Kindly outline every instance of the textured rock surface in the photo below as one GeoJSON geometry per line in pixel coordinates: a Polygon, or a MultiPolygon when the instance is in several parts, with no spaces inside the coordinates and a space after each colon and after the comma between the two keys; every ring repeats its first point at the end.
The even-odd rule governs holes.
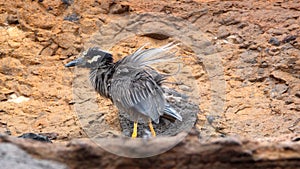
{"type": "MultiPolygon", "coordinates": [[[[271,168],[276,164],[283,168],[287,164],[295,164],[293,160],[279,160],[296,144],[291,144],[291,148],[276,147],[283,150],[279,156],[273,155],[272,146],[276,146],[276,138],[289,141],[289,134],[295,135],[294,140],[299,140],[300,126],[300,42],[299,33],[300,24],[299,2],[293,1],[270,0],[265,2],[249,1],[234,1],[208,2],[200,0],[166,1],[102,1],[84,0],[80,1],[66,0],[21,1],[11,2],[0,0],[0,132],[17,136],[27,132],[40,133],[57,133],[57,139],[52,142],[63,142],[76,138],[84,138],[88,136],[84,130],[91,119],[82,122],[83,116],[75,114],[74,104],[83,104],[89,101],[98,102],[103,112],[100,119],[99,112],[86,115],[92,118],[98,118],[108,124],[103,130],[112,133],[120,131],[117,112],[112,103],[97,96],[84,96],[80,99],[72,92],[73,78],[77,76],[76,71],[64,68],[63,64],[77,57],[78,53],[89,45],[96,44],[113,52],[116,60],[132,52],[146,42],[153,46],[157,46],[175,40],[183,43],[179,51],[182,56],[193,56],[183,62],[191,69],[185,72],[187,78],[197,83],[180,86],[182,90],[189,91],[190,87],[196,87],[198,92],[190,92],[201,98],[198,103],[202,113],[199,113],[196,127],[202,139],[234,135],[249,139],[251,144],[257,143],[266,146],[258,150],[262,157],[278,157],[279,163],[269,160],[258,163],[256,167],[271,168]]],[[[214,163],[215,157],[219,152],[212,149],[210,155],[203,156],[188,152],[187,158],[192,162],[195,157],[199,162],[209,156],[208,161],[201,163],[202,167],[211,168],[223,164],[223,168],[235,165],[239,168],[242,163],[214,163]]],[[[131,166],[134,162],[137,167],[145,165],[146,161],[140,162],[122,159],[118,167],[131,166]]],[[[165,161],[168,156],[173,157],[179,152],[172,150],[166,154],[153,159],[165,161]]],[[[186,141],[182,144],[194,147],[199,143],[186,141]]],[[[191,163],[176,161],[171,166],[178,166],[191,163]]],[[[106,165],[118,157],[104,158],[106,165]]],[[[251,166],[251,160],[245,160],[245,164],[251,166]]],[[[91,154],[91,158],[96,167],[97,162],[91,154]]],[[[69,160],[68,165],[79,168],[69,160]]],[[[97,155],[107,154],[103,151],[98,151],[97,155]]]]}
{"type": "MultiPolygon", "coordinates": [[[[256,168],[260,169],[277,167],[294,169],[300,167],[299,161],[300,159],[300,146],[299,141],[291,141],[297,137],[291,135],[283,138],[273,138],[271,143],[270,140],[243,140],[233,137],[214,139],[209,142],[201,142],[195,133],[188,136],[187,139],[172,149],[163,154],[143,159],[126,158],[114,155],[102,149],[92,141],[84,139],[74,140],[65,144],[58,143],[56,144],[49,144],[3,136],[0,139],[0,145],[14,144],[20,147],[29,153],[39,158],[58,161],[66,164],[71,168],[111,168],[115,169],[126,168],[214,168],[256,168]]],[[[156,148],[165,143],[161,142],[156,148]]]]}
{"type": "Polygon", "coordinates": [[[17,146],[13,144],[9,143],[3,143],[1,144],[0,145],[0,157],[1,168],[5,169],[12,168],[22,168],[41,169],[64,169],[69,168],[65,165],[61,164],[57,162],[46,160],[41,160],[34,158],[17,146]]]}

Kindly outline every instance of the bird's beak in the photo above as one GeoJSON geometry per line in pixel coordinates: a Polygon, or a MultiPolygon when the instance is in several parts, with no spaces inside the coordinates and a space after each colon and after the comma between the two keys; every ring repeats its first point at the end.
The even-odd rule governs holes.
{"type": "Polygon", "coordinates": [[[71,67],[79,65],[81,62],[82,64],[83,59],[82,58],[78,58],[78,59],[68,62],[70,63],[65,64],[65,67],[71,67]]]}

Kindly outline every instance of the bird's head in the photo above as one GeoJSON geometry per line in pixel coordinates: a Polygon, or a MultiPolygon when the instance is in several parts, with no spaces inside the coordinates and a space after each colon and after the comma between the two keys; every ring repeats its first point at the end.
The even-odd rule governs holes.
{"type": "Polygon", "coordinates": [[[97,47],[92,47],[82,53],[81,53],[79,58],[70,62],[65,65],[66,67],[70,67],[77,66],[87,68],[92,68],[99,67],[113,63],[113,61],[112,54],[109,53],[100,49],[97,47]]]}

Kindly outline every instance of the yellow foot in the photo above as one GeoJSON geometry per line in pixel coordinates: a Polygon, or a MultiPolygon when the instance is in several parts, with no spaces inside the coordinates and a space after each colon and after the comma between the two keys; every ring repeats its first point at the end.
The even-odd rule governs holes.
{"type": "Polygon", "coordinates": [[[134,126],[132,136],[130,137],[135,138],[137,137],[137,122],[134,122],[134,126]]]}
{"type": "Polygon", "coordinates": [[[153,127],[151,120],[150,120],[148,124],[152,135],[154,137],[156,137],[156,133],[153,127]]]}

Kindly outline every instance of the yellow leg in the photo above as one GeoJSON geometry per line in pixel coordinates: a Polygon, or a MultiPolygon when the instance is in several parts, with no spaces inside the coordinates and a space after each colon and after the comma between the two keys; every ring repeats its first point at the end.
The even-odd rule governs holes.
{"type": "Polygon", "coordinates": [[[132,136],[132,138],[136,138],[137,136],[137,122],[134,122],[134,126],[132,136]]]}
{"type": "Polygon", "coordinates": [[[153,127],[151,120],[150,120],[148,124],[153,137],[156,137],[156,133],[153,127]]]}

